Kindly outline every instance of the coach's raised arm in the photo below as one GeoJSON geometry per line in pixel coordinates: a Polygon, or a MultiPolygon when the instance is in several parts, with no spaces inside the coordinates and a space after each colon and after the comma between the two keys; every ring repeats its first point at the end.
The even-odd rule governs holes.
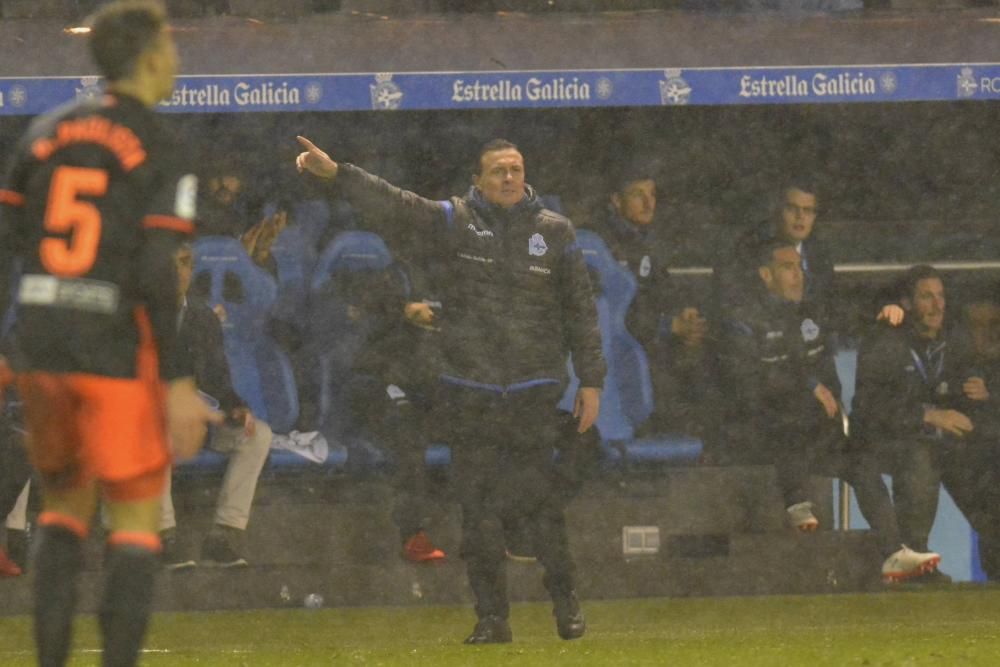
{"type": "MultiPolygon", "coordinates": [[[[339,163],[304,137],[298,135],[297,140],[305,150],[296,158],[296,165],[300,173],[307,172],[324,180],[335,181],[343,194],[360,209],[368,213],[372,223],[378,222],[391,225],[404,219],[409,227],[415,226],[422,231],[445,231],[447,225],[454,221],[454,209],[449,201],[433,201],[397,187],[378,177],[349,163],[339,163]]],[[[390,229],[379,228],[373,231],[390,233],[394,237],[402,230],[390,229]]]]}

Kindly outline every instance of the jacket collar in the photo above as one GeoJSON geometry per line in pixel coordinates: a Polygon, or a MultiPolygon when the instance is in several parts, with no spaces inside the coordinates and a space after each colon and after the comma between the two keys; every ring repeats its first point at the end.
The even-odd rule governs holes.
{"type": "Polygon", "coordinates": [[[525,194],[521,201],[508,209],[487,201],[483,196],[481,190],[475,186],[471,186],[466,196],[467,200],[472,208],[481,216],[491,223],[495,221],[501,223],[532,215],[540,211],[543,207],[534,189],[529,185],[525,183],[525,194]]]}
{"type": "Polygon", "coordinates": [[[607,220],[609,228],[616,237],[621,241],[626,243],[637,242],[648,242],[652,240],[654,236],[654,232],[653,225],[647,225],[641,226],[628,221],[618,214],[614,207],[609,204],[607,220]]]}

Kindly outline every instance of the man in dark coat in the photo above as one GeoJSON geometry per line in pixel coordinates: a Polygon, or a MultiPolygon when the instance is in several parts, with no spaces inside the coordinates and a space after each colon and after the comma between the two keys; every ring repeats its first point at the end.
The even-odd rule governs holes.
{"type": "Polygon", "coordinates": [[[575,591],[575,570],[568,546],[561,485],[554,481],[553,451],[562,439],[561,422],[556,408],[567,383],[566,356],[570,354],[581,385],[574,404],[580,432],[588,430],[596,420],[605,372],[596,308],[585,264],[570,220],[543,208],[532,188],[526,184],[523,155],[512,143],[496,139],[480,149],[468,194],[443,201],[431,201],[398,188],[350,164],[336,162],[309,141],[299,137],[305,151],[296,158],[299,170],[336,182],[344,196],[373,220],[400,221],[384,233],[392,241],[403,225],[413,242],[433,248],[447,278],[442,299],[447,306],[441,323],[444,371],[440,377],[441,410],[449,416],[453,467],[463,511],[463,540],[461,552],[476,600],[477,623],[466,643],[511,642],[506,575],[505,523],[530,522],[534,528],[536,554],[545,569],[544,583],[552,598],[558,633],[564,640],[583,636],[586,626],[575,591]]]}

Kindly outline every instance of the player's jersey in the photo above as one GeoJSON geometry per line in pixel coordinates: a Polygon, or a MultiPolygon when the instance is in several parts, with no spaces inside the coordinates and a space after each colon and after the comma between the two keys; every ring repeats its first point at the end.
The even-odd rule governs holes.
{"type": "Polygon", "coordinates": [[[16,325],[9,350],[15,369],[136,378],[139,345],[148,320],[161,351],[161,373],[172,377],[170,357],[176,335],[177,284],[172,254],[179,240],[193,233],[197,179],[178,168],[180,152],[154,113],[132,97],[108,94],[99,100],[75,103],[37,119],[18,145],[7,180],[0,184],[0,274],[10,275],[12,262],[19,260],[21,280],[11,294],[0,294],[4,307],[9,296],[16,302],[16,325]]]}

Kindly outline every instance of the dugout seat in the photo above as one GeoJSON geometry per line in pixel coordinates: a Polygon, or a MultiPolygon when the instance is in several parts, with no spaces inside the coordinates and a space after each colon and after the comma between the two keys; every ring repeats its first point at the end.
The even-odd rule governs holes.
{"type": "Polygon", "coordinates": [[[192,283],[193,288],[203,293],[212,307],[221,304],[225,309],[227,316],[222,328],[227,335],[242,338],[253,337],[264,325],[277,296],[277,286],[273,278],[251,260],[240,241],[231,237],[210,236],[199,239],[193,246],[194,264],[192,283]]]}
{"type": "Polygon", "coordinates": [[[211,306],[222,305],[227,315],[222,323],[225,349],[235,390],[259,418],[266,420],[275,432],[284,432],[291,428],[298,414],[298,397],[290,363],[286,355],[265,332],[266,323],[277,294],[276,284],[272,277],[253,263],[238,240],[227,237],[204,237],[194,244],[194,282],[201,281],[211,306]]]}
{"type": "MultiPolygon", "coordinates": [[[[683,435],[665,434],[654,437],[635,439],[635,431],[653,414],[654,400],[649,366],[645,351],[626,328],[625,318],[637,290],[637,284],[633,275],[616,261],[598,234],[582,229],[577,234],[577,241],[588,267],[600,277],[600,291],[596,298],[604,354],[608,367],[597,426],[612,460],[624,459],[625,464],[671,464],[695,461],[701,453],[701,441],[683,435]]],[[[572,401],[579,383],[574,376],[560,407],[572,410],[572,401]]]]}
{"type": "Polygon", "coordinates": [[[355,452],[354,461],[378,459],[353,436],[355,430],[350,426],[345,381],[349,375],[356,357],[368,340],[371,323],[367,318],[355,319],[351,314],[348,301],[348,293],[364,290],[367,278],[382,274],[393,262],[392,256],[382,239],[371,232],[347,231],[337,235],[321,255],[314,270],[310,291],[309,346],[319,374],[319,416],[321,429],[331,442],[339,442],[349,447],[355,443],[365,451],[355,452]]]}

